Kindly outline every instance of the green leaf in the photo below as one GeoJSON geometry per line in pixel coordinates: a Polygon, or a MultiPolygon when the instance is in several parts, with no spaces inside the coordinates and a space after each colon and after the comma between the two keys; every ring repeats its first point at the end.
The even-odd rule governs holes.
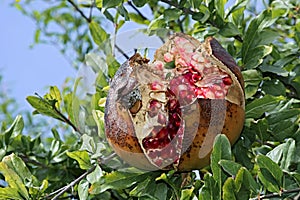
{"type": "Polygon", "coordinates": [[[233,23],[229,22],[227,23],[219,30],[219,34],[220,34],[225,37],[231,37],[235,36],[240,35],[240,31],[239,30],[233,23]]]}
{"type": "Polygon", "coordinates": [[[265,186],[268,191],[273,192],[279,192],[282,185],[283,172],[282,171],[278,165],[268,157],[263,155],[259,155],[256,157],[256,161],[259,168],[258,176],[263,185],[265,186]]]}
{"type": "Polygon", "coordinates": [[[95,43],[99,46],[103,45],[102,44],[108,37],[107,33],[105,31],[97,22],[93,21],[89,23],[89,29],[91,33],[93,39],[95,43]]]}
{"type": "MultiPolygon", "coordinates": [[[[255,40],[260,40],[260,36],[259,38],[258,36],[262,30],[266,27],[268,27],[274,23],[277,20],[272,18],[272,14],[270,10],[265,10],[258,16],[251,21],[245,35],[243,42],[242,51],[241,50],[242,56],[242,61],[243,63],[247,63],[250,58],[252,58],[252,54],[255,53],[254,48],[258,48],[259,43],[255,40]]],[[[260,53],[258,54],[263,55],[263,52],[267,53],[266,49],[264,49],[261,47],[259,47],[260,53]]],[[[249,65],[250,68],[253,68],[253,65],[249,65]]]]}
{"type": "Polygon", "coordinates": [[[49,102],[55,102],[56,109],[57,108],[59,109],[60,108],[60,104],[62,100],[62,99],[59,89],[55,86],[51,86],[50,89],[49,93],[48,93],[43,97],[49,102]]]}
{"type": "Polygon", "coordinates": [[[159,29],[166,28],[167,24],[166,25],[166,20],[165,20],[163,15],[160,16],[156,18],[157,19],[152,20],[148,27],[149,31],[151,31],[159,29]]]}
{"type": "Polygon", "coordinates": [[[258,66],[263,62],[263,58],[268,55],[272,52],[272,46],[262,45],[260,46],[258,46],[248,51],[248,55],[247,53],[245,60],[244,58],[244,68],[248,69],[252,69],[257,67],[258,66]]]}
{"type": "Polygon", "coordinates": [[[54,105],[51,105],[51,103],[47,101],[46,100],[39,97],[33,96],[28,96],[26,99],[33,108],[35,108],[38,113],[44,115],[52,117],[63,121],[63,119],[57,112],[54,107],[54,105]]]}
{"type": "Polygon", "coordinates": [[[108,66],[108,73],[109,77],[113,77],[120,66],[120,64],[112,54],[108,54],[110,55],[107,55],[106,60],[106,62],[108,66]]]}
{"type": "Polygon", "coordinates": [[[88,199],[88,195],[89,183],[88,181],[83,179],[83,180],[80,181],[78,185],[78,191],[79,199],[88,199]]]}
{"type": "Polygon", "coordinates": [[[18,192],[18,189],[14,188],[6,187],[4,188],[0,188],[0,199],[7,199],[20,200],[24,200],[24,196],[23,198],[18,192]]]}
{"type": "Polygon", "coordinates": [[[165,20],[170,21],[174,20],[178,20],[182,12],[181,10],[174,8],[167,8],[169,9],[165,9],[164,12],[163,16],[165,20]]]}
{"type": "Polygon", "coordinates": [[[100,179],[104,174],[104,173],[98,164],[95,169],[92,173],[88,174],[86,178],[89,183],[93,184],[99,181],[100,179]]]}
{"type": "Polygon", "coordinates": [[[261,73],[257,70],[254,69],[250,70],[242,71],[243,79],[244,77],[245,87],[245,91],[246,99],[250,98],[251,97],[255,94],[256,94],[260,83],[263,79],[261,73]]]}
{"type": "Polygon", "coordinates": [[[249,199],[251,192],[256,195],[259,191],[259,187],[257,183],[255,181],[251,173],[244,167],[241,167],[236,176],[235,182],[236,190],[237,188],[237,193],[239,197],[239,199],[249,199]]]}
{"type": "Polygon", "coordinates": [[[224,19],[225,5],[227,1],[228,0],[215,0],[214,4],[215,6],[216,13],[222,18],[220,19],[224,19]]]}
{"type": "Polygon", "coordinates": [[[291,138],[290,138],[284,143],[279,145],[269,152],[268,151],[267,156],[273,160],[275,162],[280,165],[280,168],[287,171],[290,171],[290,166],[297,162],[296,159],[297,154],[295,140],[291,138]]]}
{"type": "Polygon", "coordinates": [[[133,0],[134,5],[136,5],[138,7],[143,7],[147,2],[147,0],[133,0]]]}
{"type": "Polygon", "coordinates": [[[24,183],[25,179],[26,178],[31,177],[28,170],[23,161],[14,154],[9,155],[3,158],[2,162],[0,162],[0,170],[1,174],[5,177],[5,180],[8,184],[9,188],[12,188],[13,191],[16,191],[16,194],[21,194],[22,198],[29,199],[29,195],[24,183]]]}
{"type": "Polygon", "coordinates": [[[127,188],[134,185],[139,182],[143,181],[145,178],[149,176],[149,175],[150,174],[138,172],[140,173],[129,172],[115,171],[105,175],[100,178],[100,181],[93,184],[92,185],[89,190],[91,194],[98,194],[110,189],[118,190],[127,188]]]}
{"type": "Polygon", "coordinates": [[[299,121],[300,115],[300,109],[285,109],[287,110],[283,110],[270,114],[267,118],[270,128],[276,138],[276,139],[280,140],[280,141],[292,136],[298,128],[297,121],[299,121]]]}
{"type": "Polygon", "coordinates": [[[155,177],[153,176],[149,176],[138,184],[130,191],[129,195],[134,197],[138,197],[141,199],[145,198],[146,199],[151,199],[156,200],[163,199],[167,199],[167,195],[168,191],[167,185],[164,183],[158,183],[154,181],[155,177]]]}
{"type": "Polygon", "coordinates": [[[222,159],[231,160],[232,158],[231,151],[231,147],[230,143],[228,139],[225,135],[221,134],[218,134],[215,139],[213,149],[211,155],[211,168],[213,173],[213,177],[219,186],[219,190],[220,194],[219,196],[221,196],[221,188],[223,184],[226,179],[226,176],[224,172],[223,172],[219,163],[222,159]]]}
{"type": "Polygon", "coordinates": [[[270,135],[268,132],[269,125],[268,124],[268,120],[267,122],[266,118],[262,118],[264,119],[260,119],[256,121],[251,124],[251,129],[255,131],[256,134],[262,142],[264,142],[269,139],[270,135]]]}
{"type": "Polygon", "coordinates": [[[220,159],[219,164],[223,169],[226,172],[232,176],[236,176],[236,175],[241,167],[242,167],[242,165],[233,161],[229,160],[221,160],[220,159]]]}
{"type": "Polygon", "coordinates": [[[266,112],[273,111],[273,110],[282,99],[283,101],[283,97],[275,97],[268,95],[265,96],[259,99],[256,99],[247,105],[246,106],[246,118],[258,118],[263,114],[266,112]]]}
{"type": "Polygon", "coordinates": [[[281,81],[274,79],[270,80],[263,81],[262,90],[267,94],[268,94],[275,96],[285,96],[286,92],[286,89],[284,85],[281,81]]]}
{"type": "Polygon", "coordinates": [[[2,140],[3,146],[6,147],[8,146],[12,137],[15,137],[21,134],[23,134],[22,133],[24,126],[24,121],[21,115],[18,115],[15,119],[14,121],[9,128],[2,133],[1,132],[0,137],[2,140]]]}
{"type": "Polygon", "coordinates": [[[80,168],[84,170],[90,169],[92,165],[91,166],[90,158],[87,151],[74,151],[72,152],[67,152],[67,155],[71,158],[75,159],[79,164],[80,168]]]}
{"type": "Polygon", "coordinates": [[[120,6],[122,4],[122,0],[103,0],[102,3],[103,8],[107,9],[110,8],[114,8],[120,6]]]}
{"type": "Polygon", "coordinates": [[[181,195],[180,200],[188,200],[193,199],[194,195],[193,193],[194,189],[192,186],[191,188],[185,189],[184,188],[181,192],[181,195]]]}
{"type": "Polygon", "coordinates": [[[231,177],[229,177],[224,183],[222,190],[223,191],[222,198],[222,199],[227,200],[234,200],[238,199],[236,197],[236,189],[234,179],[231,177]]]}
{"type": "Polygon", "coordinates": [[[206,173],[203,179],[204,183],[204,185],[200,188],[199,193],[199,200],[214,200],[221,199],[219,188],[218,184],[217,183],[213,177],[208,173],[206,173]]]}

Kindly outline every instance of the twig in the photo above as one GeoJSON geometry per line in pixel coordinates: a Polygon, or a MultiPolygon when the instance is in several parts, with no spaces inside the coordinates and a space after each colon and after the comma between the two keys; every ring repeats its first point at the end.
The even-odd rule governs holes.
{"type": "Polygon", "coordinates": [[[84,14],[82,10],[80,10],[78,6],[71,0],[66,0],[76,9],[74,10],[78,11],[81,16],[89,23],[92,21],[90,17],[88,17],[84,14]]]}
{"type": "Polygon", "coordinates": [[[283,196],[281,195],[286,194],[300,192],[300,188],[296,188],[294,189],[287,190],[283,190],[279,193],[276,193],[268,194],[260,196],[260,194],[258,197],[250,199],[251,200],[258,200],[270,198],[273,198],[283,196]]]}
{"type": "Polygon", "coordinates": [[[127,59],[131,58],[119,47],[116,43],[115,45],[114,45],[117,50],[127,59]]]}
{"type": "Polygon", "coordinates": [[[59,193],[55,195],[52,199],[53,200],[55,200],[65,192],[75,185],[83,179],[89,174],[95,170],[96,166],[95,164],[94,166],[80,176],[69,184],[64,187],[60,189],[59,193]]]}
{"type": "Polygon", "coordinates": [[[148,20],[149,22],[149,19],[142,14],[139,9],[135,7],[135,6],[132,2],[131,0],[129,2],[128,0],[128,5],[134,9],[137,13],[139,15],[140,15],[143,20],[148,20]]]}
{"type": "MultiPolygon", "coordinates": [[[[87,171],[81,175],[69,184],[49,194],[44,198],[47,199],[54,195],[56,195],[50,200],[55,200],[57,199],[68,190],[82,180],[89,174],[93,172],[95,169],[97,165],[96,163],[93,167],[92,167],[87,171]]],[[[112,153],[106,157],[102,158],[99,157],[98,160],[99,160],[98,162],[100,166],[103,165],[107,164],[108,162],[116,156],[116,153],[112,153]]]]}

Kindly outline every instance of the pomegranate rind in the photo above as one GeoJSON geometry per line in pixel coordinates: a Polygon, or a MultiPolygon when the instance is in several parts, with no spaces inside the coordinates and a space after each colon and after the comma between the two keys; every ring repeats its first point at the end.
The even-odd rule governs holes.
{"type": "Polygon", "coordinates": [[[208,165],[214,139],[217,134],[225,134],[232,144],[238,139],[243,127],[245,115],[244,83],[240,70],[234,60],[213,37],[208,37],[203,44],[192,37],[181,33],[172,35],[167,42],[156,51],[153,63],[149,64],[149,60],[136,54],[121,66],[112,81],[106,104],[105,115],[105,127],[107,139],[115,151],[123,160],[131,165],[145,170],[170,169],[181,171],[189,171],[195,169],[200,169],[208,165]],[[225,92],[220,98],[214,95],[205,97],[195,92],[188,97],[188,93],[181,95],[176,92],[177,88],[196,88],[209,83],[201,79],[202,73],[194,79],[202,81],[195,82],[195,86],[188,84],[190,80],[184,77],[192,77],[196,74],[187,74],[186,70],[191,68],[190,63],[195,60],[209,64],[217,71],[217,75],[203,74],[208,77],[217,78],[216,83],[222,82],[225,92]],[[171,107],[169,93],[177,97],[181,109],[177,115],[182,120],[177,130],[177,134],[170,143],[159,144],[159,149],[152,149],[146,146],[145,138],[154,137],[156,133],[152,133],[155,127],[161,127],[163,131],[171,119],[169,114],[171,107]],[[162,159],[156,156],[162,156],[161,152],[173,152],[171,158],[162,159]],[[150,112],[149,105],[154,101],[158,101],[158,107],[150,112]],[[197,50],[201,53],[200,57],[192,57],[197,50]],[[172,52],[176,43],[178,50],[183,52],[172,52]],[[175,85],[174,89],[170,91],[172,80],[175,85]],[[184,46],[180,46],[180,41],[184,41],[184,46]],[[154,157],[152,151],[158,152],[154,157]],[[190,100],[181,100],[185,98],[190,100]]]}

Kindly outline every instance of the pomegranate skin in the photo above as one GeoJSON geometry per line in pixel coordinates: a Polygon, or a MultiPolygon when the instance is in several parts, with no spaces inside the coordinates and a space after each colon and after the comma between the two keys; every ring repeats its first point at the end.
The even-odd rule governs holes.
{"type": "Polygon", "coordinates": [[[156,170],[161,169],[165,170],[174,169],[178,171],[189,171],[195,169],[200,169],[208,165],[214,139],[217,134],[225,134],[232,144],[238,139],[243,127],[245,115],[244,82],[239,68],[233,59],[214,38],[208,37],[203,44],[191,36],[181,33],[177,33],[170,37],[168,41],[156,51],[153,63],[137,54],[132,57],[121,66],[112,80],[105,107],[105,131],[108,142],[119,156],[126,162],[135,167],[146,170],[156,170]]]}

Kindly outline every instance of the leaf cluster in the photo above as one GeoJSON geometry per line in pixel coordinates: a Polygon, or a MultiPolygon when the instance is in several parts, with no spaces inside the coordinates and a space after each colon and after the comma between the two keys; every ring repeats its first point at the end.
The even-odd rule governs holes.
{"type": "Polygon", "coordinates": [[[234,4],[227,4],[227,0],[160,0],[134,0],[130,1],[114,0],[83,0],[76,4],[72,0],[55,2],[48,8],[39,11],[27,9],[33,2],[29,0],[21,4],[15,4],[23,13],[30,16],[37,22],[38,28],[35,38],[36,43],[57,41],[64,53],[70,50],[76,52],[74,60],[84,61],[96,75],[93,84],[92,91],[82,95],[81,90],[83,77],[76,79],[72,91],[61,91],[55,86],[50,87],[49,92],[42,97],[37,95],[27,97],[27,101],[35,108],[34,114],[40,114],[57,120],[62,123],[63,131],[69,133],[69,138],[62,140],[60,130],[52,129],[53,136],[48,139],[48,147],[41,137],[22,134],[24,122],[20,115],[9,126],[1,129],[0,164],[1,179],[0,198],[13,199],[67,198],[80,199],[220,199],[235,199],[294,198],[300,190],[300,158],[298,154],[300,146],[300,63],[299,59],[300,35],[300,7],[295,0],[284,1],[276,0],[262,5],[261,11],[257,11],[254,1],[236,0],[234,4]],[[245,82],[246,116],[244,128],[240,138],[232,147],[225,135],[218,135],[215,140],[210,163],[205,169],[184,173],[169,171],[146,172],[130,167],[116,156],[108,144],[104,136],[103,113],[109,82],[120,65],[115,57],[114,49],[119,49],[116,42],[108,43],[109,38],[117,33],[128,23],[147,28],[147,34],[159,36],[163,39],[170,32],[184,32],[200,39],[210,36],[215,36],[240,65],[245,82]],[[86,53],[97,45],[101,50],[101,55],[92,52],[86,53]],[[50,24],[61,25],[60,31],[52,30],[50,24]],[[114,25],[112,29],[106,28],[110,25],[114,25]]]}

